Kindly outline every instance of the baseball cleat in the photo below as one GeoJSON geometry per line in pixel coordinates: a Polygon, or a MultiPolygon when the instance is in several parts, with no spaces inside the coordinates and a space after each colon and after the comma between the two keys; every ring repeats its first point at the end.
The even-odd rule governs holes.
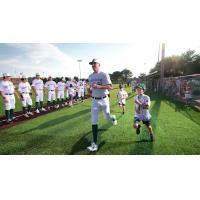
{"type": "Polygon", "coordinates": [[[139,124],[137,129],[136,130],[136,134],[140,134],[140,129],[141,125],[139,124]]]}
{"type": "Polygon", "coordinates": [[[41,111],[46,111],[46,109],[45,108],[41,108],[41,111]]]}
{"type": "Polygon", "coordinates": [[[48,106],[47,109],[50,110],[51,110],[50,106],[48,106]]]}
{"type": "Polygon", "coordinates": [[[90,147],[89,145],[87,148],[87,149],[92,152],[99,150],[98,149],[98,145],[93,142],[90,147]]]}
{"type": "Polygon", "coordinates": [[[35,113],[31,112],[26,113],[29,115],[35,115],[33,114],[35,113]]]}
{"type": "Polygon", "coordinates": [[[41,112],[37,109],[35,112],[39,114],[41,112]]]}
{"type": "Polygon", "coordinates": [[[24,117],[29,118],[29,115],[28,114],[24,114],[24,117]]]}

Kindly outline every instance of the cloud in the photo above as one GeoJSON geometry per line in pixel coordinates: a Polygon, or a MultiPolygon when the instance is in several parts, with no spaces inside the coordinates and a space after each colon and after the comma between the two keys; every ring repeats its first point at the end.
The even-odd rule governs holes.
{"type": "Polygon", "coordinates": [[[33,76],[36,72],[43,73],[43,71],[45,75],[60,76],[78,76],[79,73],[76,59],[62,52],[59,48],[52,44],[38,44],[40,43],[28,44],[21,43],[17,44],[6,44],[8,47],[13,48],[17,51],[18,50],[22,51],[21,55],[13,56],[12,58],[2,59],[0,61],[0,65],[5,67],[6,66],[11,70],[15,69],[18,73],[21,72],[28,75],[29,76],[33,76]]]}

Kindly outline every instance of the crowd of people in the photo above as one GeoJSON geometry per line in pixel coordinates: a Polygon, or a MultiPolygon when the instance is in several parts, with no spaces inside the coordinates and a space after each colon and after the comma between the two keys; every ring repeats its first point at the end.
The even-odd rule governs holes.
{"type": "Polygon", "coordinates": [[[48,82],[44,83],[38,72],[30,85],[26,76],[22,76],[17,87],[12,83],[11,79],[11,75],[7,73],[3,73],[3,79],[0,83],[0,94],[3,99],[3,104],[7,123],[13,122],[14,116],[14,111],[16,102],[15,95],[20,100],[22,105],[22,109],[24,117],[28,118],[30,116],[34,115],[34,111],[36,113],[45,112],[52,109],[52,108],[57,109],[60,107],[69,106],[73,106],[74,103],[79,101],[83,103],[84,99],[86,90],[86,82],[83,78],[77,81],[73,80],[66,81],[62,78],[56,83],[50,75],[48,78],[48,82]],[[47,108],[44,108],[44,97],[47,92],[47,108]],[[33,102],[31,98],[35,98],[35,110],[33,110],[33,102]],[[34,93],[34,97],[33,96],[34,93]]]}

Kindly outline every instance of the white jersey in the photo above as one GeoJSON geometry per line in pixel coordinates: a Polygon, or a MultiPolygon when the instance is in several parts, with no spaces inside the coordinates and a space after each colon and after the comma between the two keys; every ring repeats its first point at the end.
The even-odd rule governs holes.
{"type": "Polygon", "coordinates": [[[66,84],[67,88],[68,86],[69,88],[71,83],[74,88],[76,84],[72,81],[67,81],[66,84]]]}
{"type": "Polygon", "coordinates": [[[43,90],[44,86],[43,80],[39,79],[34,79],[32,83],[32,86],[35,87],[36,90],[43,90]]]}
{"type": "Polygon", "coordinates": [[[2,80],[0,83],[0,91],[4,93],[5,94],[13,94],[15,89],[15,87],[11,81],[6,81],[2,80]]]}
{"type": "Polygon", "coordinates": [[[118,101],[121,102],[122,100],[127,98],[128,97],[128,93],[124,90],[122,90],[117,93],[118,101]]]}
{"type": "Polygon", "coordinates": [[[31,89],[31,87],[29,83],[30,82],[20,82],[18,88],[19,86],[18,91],[21,93],[30,93],[31,89]]]}
{"type": "Polygon", "coordinates": [[[75,96],[75,91],[73,87],[69,87],[68,90],[68,94],[72,96],[75,96]]]}
{"type": "Polygon", "coordinates": [[[85,86],[85,83],[82,81],[78,81],[77,86],[78,90],[84,90],[85,86]]]}
{"type": "Polygon", "coordinates": [[[58,91],[64,91],[66,87],[66,83],[64,82],[59,82],[58,81],[57,86],[58,91]]]}
{"type": "Polygon", "coordinates": [[[57,86],[56,82],[52,80],[53,81],[47,81],[45,84],[45,88],[49,89],[47,90],[50,91],[55,91],[55,90],[57,86]]]}
{"type": "Polygon", "coordinates": [[[149,112],[149,109],[147,109],[143,108],[143,105],[148,105],[149,107],[151,103],[150,101],[150,97],[146,95],[137,95],[134,97],[135,107],[135,117],[139,118],[141,120],[150,120],[151,116],[149,112]],[[142,105],[136,103],[138,102],[142,104],[142,105]]]}

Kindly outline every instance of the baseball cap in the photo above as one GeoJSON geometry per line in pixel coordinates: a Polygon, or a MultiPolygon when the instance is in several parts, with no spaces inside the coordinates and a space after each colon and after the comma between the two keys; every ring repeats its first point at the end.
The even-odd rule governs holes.
{"type": "Polygon", "coordinates": [[[100,63],[98,59],[94,59],[90,62],[88,63],[91,65],[95,63],[101,64],[100,63]]]}
{"type": "Polygon", "coordinates": [[[25,75],[21,75],[23,76],[20,78],[25,79],[26,79],[26,76],[25,75]]]}
{"type": "Polygon", "coordinates": [[[137,84],[136,89],[139,88],[144,90],[144,85],[141,84],[137,84]]]}
{"type": "Polygon", "coordinates": [[[40,76],[40,74],[38,73],[36,73],[36,76],[40,76]]]}
{"type": "Polygon", "coordinates": [[[10,77],[12,76],[8,73],[3,73],[3,77],[10,77]]]}

